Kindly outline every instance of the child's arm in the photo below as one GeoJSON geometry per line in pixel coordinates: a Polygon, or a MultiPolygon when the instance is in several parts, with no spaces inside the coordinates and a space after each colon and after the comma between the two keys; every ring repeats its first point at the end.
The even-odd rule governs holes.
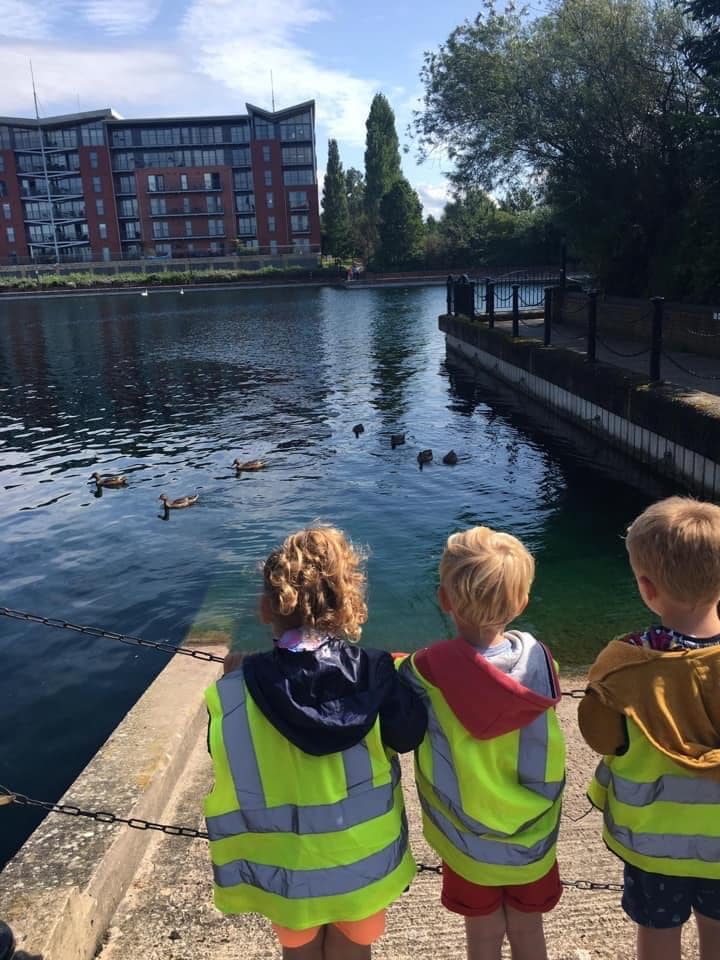
{"type": "Polygon", "coordinates": [[[391,657],[387,654],[387,663],[383,660],[383,672],[388,669],[389,693],[385,699],[379,713],[383,743],[399,753],[411,752],[423,741],[427,726],[427,710],[422,698],[399,678],[391,657]]]}
{"type": "Polygon", "coordinates": [[[620,755],[626,752],[628,745],[627,727],[624,715],[617,712],[603,703],[598,695],[592,688],[588,688],[579,706],[578,713],[578,721],[581,733],[585,741],[595,752],[605,755],[620,755]]]}

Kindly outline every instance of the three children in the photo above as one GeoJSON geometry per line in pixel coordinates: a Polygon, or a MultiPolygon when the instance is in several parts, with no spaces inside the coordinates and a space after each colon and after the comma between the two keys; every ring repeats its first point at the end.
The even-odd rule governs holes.
{"type": "MultiPolygon", "coordinates": [[[[499,960],[507,936],[514,960],[547,960],[541,917],[558,903],[562,892],[555,855],[564,783],[564,743],[554,708],[560,697],[557,668],[548,650],[530,634],[507,628],[525,609],[534,575],[534,559],[516,537],[479,527],[450,536],[440,564],[439,604],[455,623],[456,635],[403,659],[396,674],[389,654],[352,646],[366,617],[361,558],[339,530],[318,526],[292,535],[266,560],[260,618],[273,627],[274,650],[247,657],[207,691],[215,785],[205,802],[218,908],[229,914],[255,910],[270,918],[287,960],[365,960],[384,928],[384,910],[407,886],[416,871],[408,847],[396,752],[415,750],[415,771],[426,839],[443,861],[442,903],[465,918],[468,960],[499,960]]],[[[651,506],[628,529],[627,548],[640,593],[661,624],[611,643],[593,665],[580,711],[580,730],[592,748],[604,754],[588,794],[604,814],[604,840],[625,863],[624,910],[638,925],[638,960],[680,960],[680,930],[692,911],[697,918],[702,959],[720,956],[720,652],[720,507],[676,497],[651,506]]]]}

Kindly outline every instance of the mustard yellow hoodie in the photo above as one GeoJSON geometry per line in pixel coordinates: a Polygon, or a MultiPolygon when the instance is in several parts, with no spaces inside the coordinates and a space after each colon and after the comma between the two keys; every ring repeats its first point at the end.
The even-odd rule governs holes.
{"type": "Polygon", "coordinates": [[[592,750],[605,755],[622,754],[627,748],[626,718],[632,719],[652,745],[677,764],[701,777],[720,781],[720,644],[694,649],[659,651],[632,645],[621,639],[612,641],[598,657],[589,672],[587,692],[579,707],[579,724],[582,735],[592,750]]]}

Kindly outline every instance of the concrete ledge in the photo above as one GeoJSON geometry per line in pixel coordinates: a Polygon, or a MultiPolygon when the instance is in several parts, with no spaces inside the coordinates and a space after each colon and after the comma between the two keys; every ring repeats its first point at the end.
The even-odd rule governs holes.
{"type": "MultiPolygon", "coordinates": [[[[51,813],[0,875],[0,916],[13,927],[20,948],[43,955],[44,960],[90,960],[95,956],[107,926],[136,871],[153,833],[51,813]]],[[[217,677],[219,665],[176,655],[105,743],[60,801],[91,810],[105,810],[120,816],[162,822],[165,806],[207,721],[202,691],[217,677]]]]}

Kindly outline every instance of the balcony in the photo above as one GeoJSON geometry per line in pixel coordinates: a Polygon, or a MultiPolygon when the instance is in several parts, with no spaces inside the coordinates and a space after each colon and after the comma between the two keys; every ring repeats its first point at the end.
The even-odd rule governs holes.
{"type": "Polygon", "coordinates": [[[190,187],[186,188],[178,187],[164,187],[161,189],[156,189],[146,188],[146,193],[151,194],[175,194],[198,193],[213,193],[222,192],[223,186],[213,187],[206,187],[190,187]]]}

